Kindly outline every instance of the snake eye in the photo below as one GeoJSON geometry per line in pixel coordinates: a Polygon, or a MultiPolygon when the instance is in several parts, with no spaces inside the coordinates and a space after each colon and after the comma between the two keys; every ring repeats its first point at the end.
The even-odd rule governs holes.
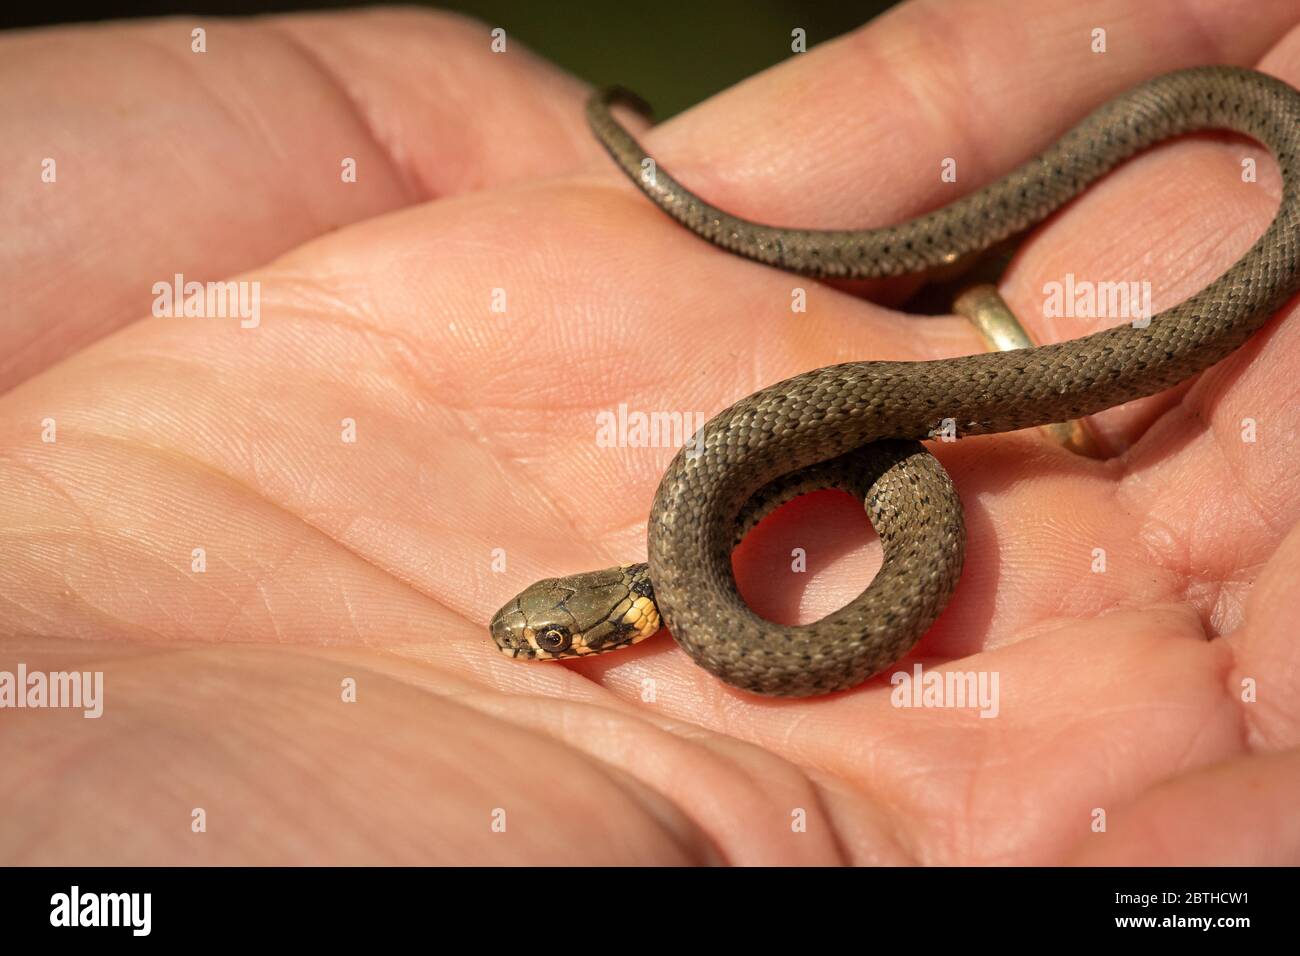
{"type": "Polygon", "coordinates": [[[538,646],[544,650],[554,653],[566,650],[571,646],[571,637],[566,629],[553,627],[540,632],[536,638],[538,646]]]}

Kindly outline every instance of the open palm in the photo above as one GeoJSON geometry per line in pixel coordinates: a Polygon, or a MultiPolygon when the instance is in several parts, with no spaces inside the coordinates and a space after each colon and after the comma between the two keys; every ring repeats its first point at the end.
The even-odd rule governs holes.
{"type": "MultiPolygon", "coordinates": [[[[941,358],[982,348],[963,320],[907,317],[852,293],[894,303],[905,283],[840,290],[739,260],[688,236],[625,184],[583,127],[583,87],[517,48],[491,54],[487,28],[458,18],[386,12],[209,24],[208,53],[189,58],[189,22],[8,36],[0,64],[47,97],[3,81],[6,169],[38,169],[43,156],[61,157],[58,182],[11,181],[0,334],[1,669],[104,670],[104,717],[38,709],[5,712],[3,805],[0,860],[48,863],[525,862],[1254,863],[1298,860],[1300,669],[1291,599],[1300,565],[1300,444],[1292,412],[1300,387],[1300,324],[1291,308],[1196,384],[1098,416],[1109,460],[1076,458],[1034,432],[936,446],[964,501],[970,540],[964,578],[948,611],[904,663],[998,675],[998,711],[894,707],[888,675],[828,699],[770,701],[732,691],[693,665],[667,636],[577,665],[522,665],[496,654],[484,629],[491,612],[532,579],[644,558],[645,515],[673,447],[608,447],[596,437],[601,412],[713,413],[765,384],[836,361],[941,358]],[[260,320],[138,317],[175,272],[198,281],[232,276],[260,283],[260,320]],[[40,83],[75,60],[74,91],[40,83]],[[344,158],[356,160],[357,183],[339,180],[344,158]]],[[[688,185],[732,212],[783,225],[883,226],[945,203],[1010,169],[1110,95],[1168,69],[1213,62],[1252,65],[1300,83],[1300,16],[1289,2],[1253,4],[1249,22],[1218,5],[1148,4],[1110,25],[1112,53],[1089,51],[1094,6],[1020,2],[912,5],[762,75],[644,136],[650,151],[688,185]],[[957,185],[937,175],[947,157],[957,159],[957,185]]],[[[1204,135],[1161,147],[1131,162],[1030,237],[1002,284],[1008,301],[1040,341],[1076,337],[1109,321],[1042,320],[1042,283],[1062,276],[1150,278],[1161,309],[1217,277],[1262,231],[1278,204],[1277,171],[1253,143],[1204,135]],[[1246,157],[1259,160],[1259,182],[1241,182],[1246,157]]],[[[824,492],[787,506],[740,547],[736,575],[753,606],[776,620],[815,620],[861,590],[879,556],[860,504],[824,492]]]]}

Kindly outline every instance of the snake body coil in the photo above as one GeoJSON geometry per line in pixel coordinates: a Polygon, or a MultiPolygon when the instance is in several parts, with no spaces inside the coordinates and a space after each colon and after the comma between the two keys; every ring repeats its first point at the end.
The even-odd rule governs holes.
{"type": "Polygon", "coordinates": [[[763,389],[709,420],[697,445],[678,452],[661,481],[649,519],[648,564],[601,571],[614,590],[597,598],[573,585],[584,576],[539,582],[502,609],[491,624],[493,638],[511,656],[572,657],[634,643],[661,617],[693,660],[731,685],[764,695],[804,696],[853,687],[894,662],[911,648],[943,609],[960,573],[965,543],[960,504],[944,470],[919,442],[954,421],[958,436],[1007,431],[1078,418],[1170,387],[1228,356],[1300,288],[1300,94],[1275,78],[1241,68],[1207,67],[1176,72],[1147,82],[1102,106],[1037,158],[971,196],[899,226],[859,231],[821,231],[776,228],[739,219],[699,199],[659,168],[652,178],[642,176],[643,149],[609,112],[610,102],[630,96],[617,90],[594,96],[588,106],[589,123],[610,154],[646,195],[698,236],[743,256],[805,275],[869,278],[921,272],[981,251],[1037,223],[1124,160],[1155,143],[1196,130],[1232,130],[1269,148],[1282,172],[1281,206],[1269,228],[1226,273],[1190,299],[1153,317],[1147,326],[1122,325],[1075,340],[1035,348],[924,362],[854,362],[811,371],[763,389]],[[838,487],[861,496],[883,543],[884,565],[865,591],[845,607],[812,625],[782,626],[757,617],[738,595],[731,570],[731,550],[746,530],[783,501],[818,487],[838,487]],[[653,598],[658,613],[634,612],[635,598],[653,598]],[[593,646],[587,641],[599,614],[606,625],[593,646]]]}

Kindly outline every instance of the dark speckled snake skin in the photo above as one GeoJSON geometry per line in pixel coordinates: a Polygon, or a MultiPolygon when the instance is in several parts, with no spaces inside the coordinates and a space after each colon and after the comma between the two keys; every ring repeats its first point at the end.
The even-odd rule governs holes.
{"type": "MultiPolygon", "coordinates": [[[[1158,142],[1192,131],[1231,129],[1269,148],[1282,171],[1282,198],[1276,217],[1258,241],[1220,278],[1186,301],[1153,317],[1148,326],[1123,325],[1057,345],[926,362],[856,362],[818,369],[772,385],[736,403],[706,423],[701,447],[679,451],[661,481],[649,520],[648,565],[610,570],[654,599],[673,636],[697,663],[731,685],[759,694],[802,697],[853,687],[898,660],[933,623],[956,585],[963,559],[964,533],[960,505],[946,474],[918,441],[934,435],[951,419],[959,436],[1000,432],[1077,418],[1168,388],[1216,363],[1238,347],[1300,288],[1300,94],[1276,79],[1243,68],[1209,67],[1174,72],[1143,84],[1103,105],[1037,158],[969,197],[899,226],[861,231],[823,231],[775,228],[736,218],[696,197],[659,167],[652,182],[641,178],[645,152],[608,111],[614,100],[643,105],[624,90],[595,95],[587,106],[590,125],[613,158],[651,200],[697,235],[739,255],[806,275],[868,278],[922,272],[987,248],[1042,220],[1123,160],[1158,142]],[[781,626],[754,615],[734,588],[730,555],[736,541],[763,514],[802,491],[831,485],[862,496],[885,551],[883,569],[858,598],[818,623],[781,626]]],[[[595,622],[571,615],[548,632],[554,602],[537,589],[556,581],[536,584],[499,613],[490,630],[504,652],[534,658],[539,633],[564,648],[555,658],[589,653],[582,637],[595,622]]],[[[574,596],[565,606],[588,604],[588,613],[627,614],[574,596]]],[[[617,647],[644,636],[625,629],[617,647]]]]}

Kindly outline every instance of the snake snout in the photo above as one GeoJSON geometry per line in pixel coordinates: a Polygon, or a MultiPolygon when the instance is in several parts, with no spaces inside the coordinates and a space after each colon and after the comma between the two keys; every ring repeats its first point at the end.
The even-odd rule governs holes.
{"type": "Polygon", "coordinates": [[[574,592],[558,579],[545,579],[528,587],[494,615],[489,627],[489,632],[503,654],[519,660],[556,660],[575,656],[580,652],[574,648],[575,621],[565,601],[573,600],[574,592]]]}
{"type": "Polygon", "coordinates": [[[529,627],[516,597],[500,609],[493,617],[489,625],[489,634],[502,653],[513,658],[533,659],[536,655],[536,648],[528,639],[529,627]]]}

